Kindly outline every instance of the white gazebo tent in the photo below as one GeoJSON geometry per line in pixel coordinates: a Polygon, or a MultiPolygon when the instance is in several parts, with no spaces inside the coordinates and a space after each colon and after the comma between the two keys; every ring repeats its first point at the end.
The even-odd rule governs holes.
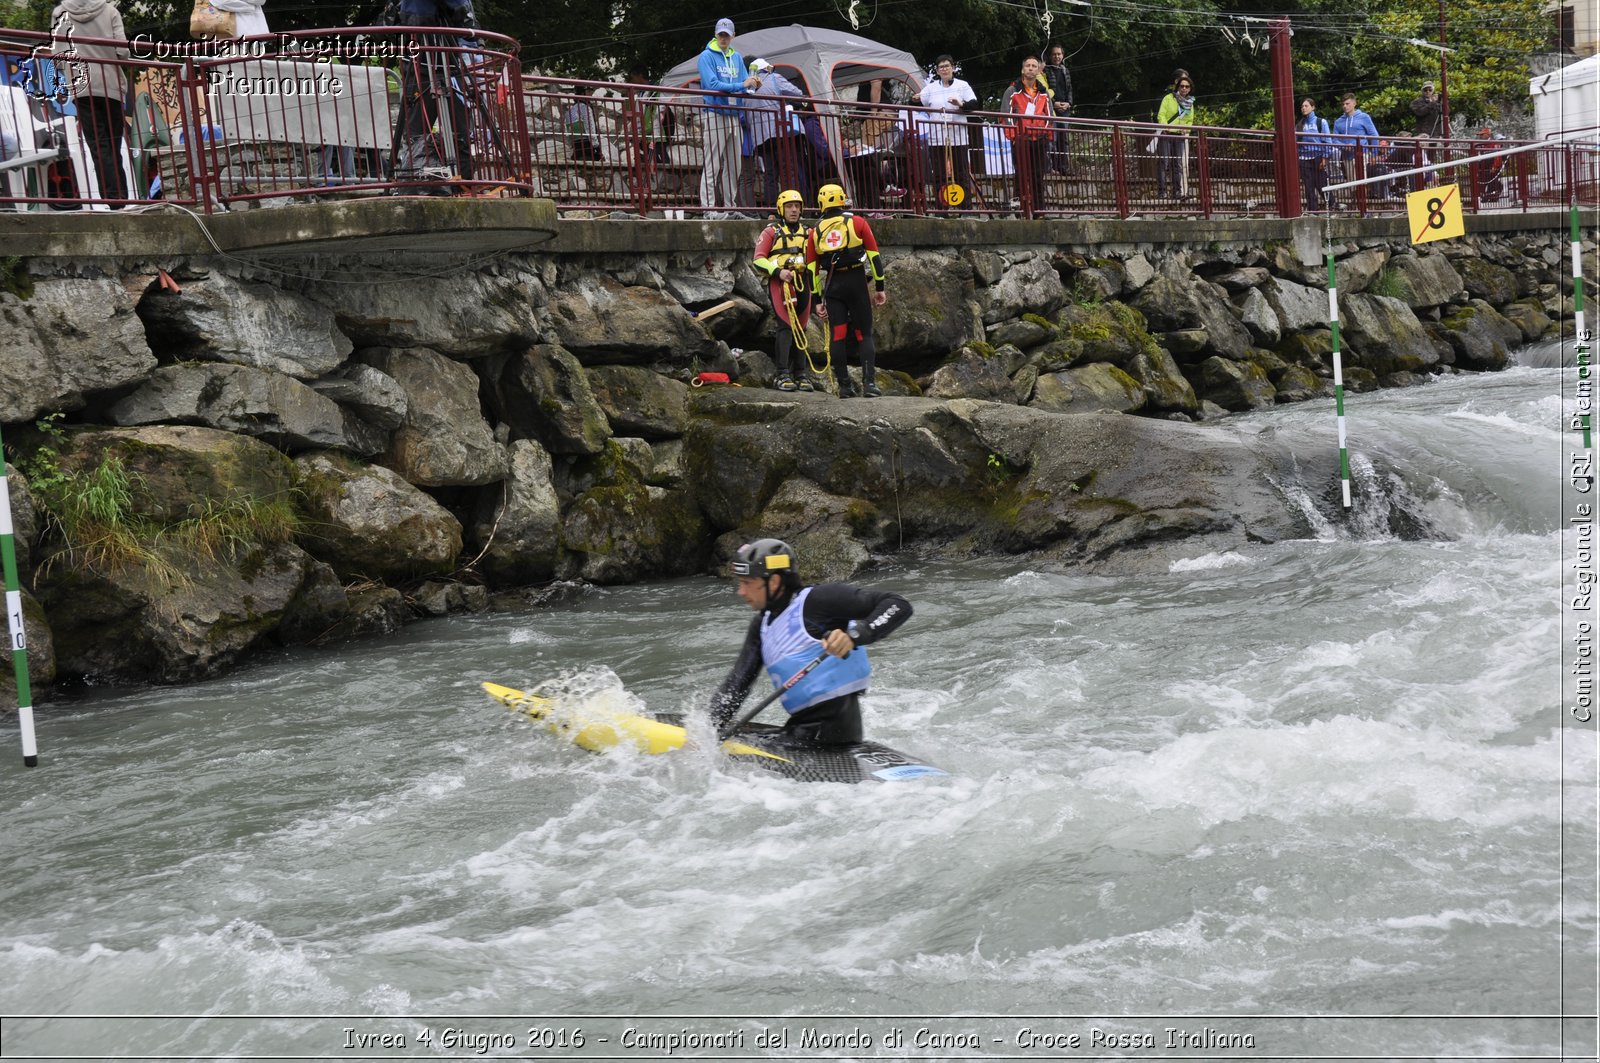
{"type": "Polygon", "coordinates": [[[1550,139],[1581,131],[1589,131],[1600,142],[1600,55],[1595,55],[1529,80],[1529,92],[1533,100],[1537,135],[1538,139],[1550,139]]]}

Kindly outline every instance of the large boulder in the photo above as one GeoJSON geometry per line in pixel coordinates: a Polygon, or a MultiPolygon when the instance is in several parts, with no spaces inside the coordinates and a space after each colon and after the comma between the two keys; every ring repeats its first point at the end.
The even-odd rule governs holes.
{"type": "Polygon", "coordinates": [[[0,325],[5,331],[5,351],[0,357],[0,423],[24,422],[49,412],[75,410],[85,406],[87,395],[127,387],[145,378],[158,364],[148,345],[131,296],[121,284],[105,278],[45,278],[34,281],[32,295],[25,299],[0,290],[0,325]]]}
{"type": "Polygon", "coordinates": [[[1203,346],[1193,354],[1172,350],[1180,362],[1198,361],[1208,352],[1230,358],[1241,358],[1252,347],[1250,334],[1228,309],[1226,300],[1219,299],[1197,282],[1180,282],[1168,276],[1158,276],[1135,296],[1132,306],[1144,316],[1149,328],[1165,332],[1174,332],[1198,330],[1204,333],[1203,346]]]}
{"type": "Polygon", "coordinates": [[[1138,383],[1145,393],[1147,407],[1156,410],[1180,412],[1191,415],[1199,413],[1199,400],[1190,382],[1185,378],[1173,357],[1164,349],[1157,346],[1153,352],[1138,355],[1127,367],[1127,374],[1138,383]]]}
{"type": "Polygon", "coordinates": [[[320,560],[327,562],[345,579],[402,580],[449,572],[454,568],[463,546],[462,526],[445,508],[389,468],[364,465],[345,455],[330,451],[307,454],[297,458],[304,509],[311,522],[301,536],[302,545],[320,560]]]}
{"type": "Polygon", "coordinates": [[[748,255],[724,251],[696,251],[691,253],[675,254],[668,258],[662,276],[663,287],[678,302],[687,305],[709,305],[727,299],[735,288],[737,271],[750,269],[748,255]]]}
{"type": "Polygon", "coordinates": [[[716,353],[719,345],[682,305],[668,295],[643,286],[626,286],[604,275],[580,274],[551,295],[549,311],[550,333],[559,345],[574,353],[583,364],[646,364],[660,359],[687,366],[696,356],[709,357],[716,353]]]}
{"type": "MultiPolygon", "coordinates": [[[[983,331],[976,300],[973,267],[962,257],[940,252],[898,257],[886,268],[888,302],[883,308],[874,308],[875,340],[881,365],[904,366],[942,358],[971,340],[982,339],[983,331]]],[[[836,279],[834,283],[847,283],[846,279],[836,279]]]]}
{"type": "Polygon", "coordinates": [[[612,429],[593,392],[587,374],[575,356],[558,346],[539,343],[520,353],[500,355],[490,359],[485,366],[485,390],[493,417],[509,426],[514,438],[534,438],[553,454],[595,454],[601,451],[612,429]]]}
{"type": "Polygon", "coordinates": [[[1519,297],[1517,277],[1508,269],[1475,255],[1461,255],[1454,260],[1454,267],[1460,276],[1464,287],[1470,297],[1482,299],[1498,309],[1519,297]]]}
{"type": "Polygon", "coordinates": [[[40,600],[51,620],[58,674],[96,679],[177,683],[216,676],[271,636],[292,609],[313,566],[305,552],[289,542],[269,547],[249,548],[211,558],[188,556],[179,575],[173,575],[173,558],[160,565],[134,563],[95,571],[69,565],[49,565],[40,585],[40,600]]]}
{"type": "Polygon", "coordinates": [[[287,503],[296,484],[293,462],[272,446],[247,436],[205,427],[153,426],[133,428],[70,428],[62,439],[53,442],[58,468],[81,476],[113,464],[120,465],[130,486],[127,505],[130,514],[158,525],[169,525],[225,507],[263,503],[287,503]]]}
{"type": "Polygon", "coordinates": [[[980,298],[983,320],[986,325],[1020,317],[1027,312],[1046,317],[1066,301],[1066,293],[1058,273],[1048,255],[1024,252],[1012,257],[999,283],[985,289],[980,298]]]}
{"type": "Polygon", "coordinates": [[[1502,315],[1518,326],[1525,341],[1532,342],[1541,339],[1552,326],[1552,322],[1537,299],[1523,299],[1508,304],[1501,309],[1502,315]]]}
{"type": "Polygon", "coordinates": [[[1328,327],[1329,305],[1326,287],[1320,289],[1275,277],[1262,287],[1262,292],[1275,315],[1283,332],[1290,333],[1311,329],[1328,327]]]}
{"type": "Polygon", "coordinates": [[[577,497],[565,511],[560,539],[567,556],[568,573],[599,584],[630,583],[644,578],[687,574],[703,569],[707,557],[703,545],[709,533],[692,491],[650,486],[636,480],[624,480],[616,484],[594,487],[577,497]]]}
{"type": "Polygon", "coordinates": [[[944,365],[935,370],[924,389],[926,395],[933,398],[957,398],[962,397],[1004,402],[1017,402],[1015,391],[1005,359],[991,352],[964,347],[957,355],[944,365]]]}
{"type": "MultiPolygon", "coordinates": [[[[690,482],[717,530],[750,529],[784,484],[803,477],[831,496],[871,500],[884,514],[893,514],[906,543],[944,541],[964,550],[1048,551],[1051,557],[1090,559],[1130,547],[1196,537],[1218,549],[1253,538],[1266,542],[1307,532],[1304,515],[1285,503],[1267,474],[1282,474],[1276,455],[1258,454],[1227,433],[1143,417],[1071,416],[1000,403],[883,398],[869,403],[773,403],[735,390],[695,398],[697,413],[685,442],[693,457],[690,482]]],[[[1314,473],[1334,475],[1333,457],[1316,455],[1314,473]]]]}
{"type": "Polygon", "coordinates": [[[149,340],[164,361],[202,360],[224,362],[264,369],[304,380],[331,372],[348,358],[353,345],[339,330],[332,310],[307,298],[267,284],[241,281],[217,271],[201,279],[187,280],[179,293],[153,286],[137,306],[149,340]]]}
{"type": "Polygon", "coordinates": [[[1451,308],[1441,317],[1440,330],[1455,352],[1454,364],[1463,369],[1476,370],[1500,370],[1507,365],[1511,350],[1523,342],[1523,329],[1497,311],[1485,300],[1473,299],[1467,305],[1451,308]]]}
{"type": "Polygon", "coordinates": [[[108,408],[107,418],[113,425],[130,426],[161,424],[197,425],[261,438],[290,452],[326,448],[345,449],[368,457],[377,452],[373,442],[381,442],[381,437],[353,435],[347,429],[346,416],[337,404],[298,380],[272,370],[229,364],[193,363],[158,367],[137,389],[108,408]]]}
{"type": "Polygon", "coordinates": [[[1058,330],[1061,337],[1081,344],[1081,350],[1073,360],[1077,363],[1105,363],[1125,368],[1141,355],[1151,355],[1161,349],[1147,329],[1145,319],[1137,310],[1118,302],[1103,302],[1084,305],[1074,304],[1063,307],[1058,316],[1058,330]]]}
{"type": "Polygon", "coordinates": [[[371,283],[311,284],[305,288],[306,297],[331,309],[340,330],[353,341],[354,347],[423,347],[460,359],[479,357],[505,350],[520,349],[537,340],[543,330],[539,317],[548,296],[538,276],[515,265],[468,270],[453,270],[434,275],[374,278],[371,283]]]}
{"type": "Polygon", "coordinates": [[[520,585],[548,580],[554,576],[560,556],[561,513],[559,499],[553,483],[551,455],[534,440],[518,440],[509,445],[509,474],[500,491],[487,491],[482,494],[471,531],[472,550],[482,555],[477,566],[495,585],[520,585]]]}
{"type": "Polygon", "coordinates": [[[1058,412],[1085,413],[1107,410],[1118,412],[1136,412],[1145,406],[1147,398],[1142,385],[1118,367],[1102,363],[1098,363],[1055,373],[1041,374],[1037,380],[1031,407],[1058,412]]]}
{"type": "Polygon", "coordinates": [[[479,399],[479,381],[471,367],[421,347],[404,349],[374,348],[360,352],[359,359],[393,379],[406,393],[406,413],[381,460],[410,483],[425,486],[479,486],[500,481],[506,473],[505,454],[484,418],[479,399]]]}
{"type": "Polygon", "coordinates": [[[681,382],[643,367],[621,366],[595,366],[588,370],[588,380],[595,399],[613,431],[653,440],[668,439],[681,436],[687,427],[689,387],[681,382]]]}
{"type": "Polygon", "coordinates": [[[1335,265],[1335,278],[1337,287],[1341,295],[1346,293],[1353,294],[1366,291],[1382,272],[1390,256],[1385,248],[1366,248],[1337,261],[1335,265]]]}
{"type": "Polygon", "coordinates": [[[1381,377],[1402,371],[1417,372],[1439,363],[1439,356],[1410,306],[1397,298],[1359,294],[1340,298],[1341,336],[1347,339],[1352,361],[1381,377]]]}
{"type": "Polygon", "coordinates": [[[1420,255],[1406,254],[1396,256],[1390,260],[1385,279],[1390,288],[1390,293],[1415,310],[1448,304],[1463,290],[1462,278],[1443,254],[1420,255]]]}
{"type": "Polygon", "coordinates": [[[1196,392],[1202,400],[1213,402],[1229,411],[1241,411],[1269,407],[1275,403],[1275,391],[1265,370],[1254,362],[1241,362],[1214,356],[1204,361],[1192,373],[1196,392]]]}
{"type": "Polygon", "coordinates": [[[852,579],[870,559],[870,550],[882,546],[893,525],[877,507],[864,499],[832,495],[805,478],[796,478],[782,484],[750,529],[735,537],[741,542],[761,537],[779,538],[792,546],[801,560],[801,575],[809,584],[852,579]]]}
{"type": "Polygon", "coordinates": [[[1250,334],[1254,342],[1272,347],[1281,341],[1282,330],[1276,314],[1264,295],[1258,289],[1249,288],[1240,302],[1241,322],[1250,334]]]}

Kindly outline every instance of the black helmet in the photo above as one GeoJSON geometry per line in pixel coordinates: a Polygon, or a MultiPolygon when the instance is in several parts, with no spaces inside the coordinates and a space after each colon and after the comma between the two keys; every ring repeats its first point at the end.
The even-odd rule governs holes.
{"type": "Polygon", "coordinates": [[[798,582],[794,551],[787,543],[776,539],[764,538],[742,545],[735,553],[730,567],[733,575],[744,577],[748,576],[763,577],[774,574],[782,576],[785,583],[798,582]]]}

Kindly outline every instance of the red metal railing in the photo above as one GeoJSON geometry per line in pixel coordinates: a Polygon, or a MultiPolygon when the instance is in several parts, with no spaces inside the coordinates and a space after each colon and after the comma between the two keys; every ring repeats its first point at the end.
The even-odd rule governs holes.
{"type": "Polygon", "coordinates": [[[439,193],[528,195],[533,190],[516,41],[445,28],[389,28],[289,33],[227,42],[110,41],[88,38],[52,43],[47,35],[7,31],[0,39],[0,60],[20,68],[0,90],[0,155],[0,205],[113,209],[158,199],[208,209],[242,201],[331,194],[439,193]]]}

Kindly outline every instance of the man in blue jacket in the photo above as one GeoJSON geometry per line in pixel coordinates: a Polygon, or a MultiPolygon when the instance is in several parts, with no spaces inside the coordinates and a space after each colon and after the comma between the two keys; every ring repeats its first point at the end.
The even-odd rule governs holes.
{"type": "MultiPolygon", "coordinates": [[[[736,209],[739,172],[743,156],[743,136],[741,122],[742,94],[759,87],[759,80],[750,75],[742,55],[733,47],[734,25],[731,19],[723,18],[716,23],[714,37],[699,55],[698,70],[701,87],[705,90],[702,139],[704,158],[700,190],[702,206],[710,213],[720,206],[725,212],[736,209]]],[[[726,215],[708,213],[707,217],[721,217],[726,215]]]]}
{"type": "Polygon", "coordinates": [[[1346,93],[1342,99],[1343,113],[1335,119],[1333,129],[1341,157],[1346,160],[1345,179],[1350,180],[1365,175],[1365,166],[1358,167],[1356,160],[1358,148],[1362,156],[1361,162],[1365,164],[1372,160],[1378,145],[1379,135],[1372,118],[1358,107],[1354,93],[1346,93]]]}

